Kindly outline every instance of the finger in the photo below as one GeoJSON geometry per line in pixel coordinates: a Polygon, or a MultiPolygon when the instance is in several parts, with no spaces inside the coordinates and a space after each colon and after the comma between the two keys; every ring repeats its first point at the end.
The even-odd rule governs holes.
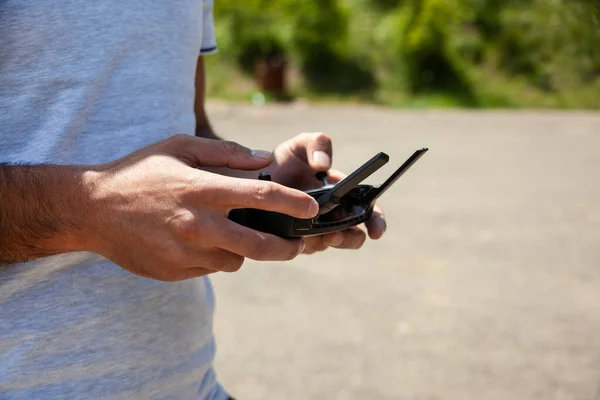
{"type": "Polygon", "coordinates": [[[213,272],[217,271],[228,272],[234,272],[239,270],[243,264],[244,260],[243,256],[218,248],[213,248],[209,250],[203,250],[198,255],[198,259],[202,259],[202,265],[193,265],[189,268],[195,269],[200,267],[205,269],[209,269],[213,272]]]}
{"type": "Polygon", "coordinates": [[[293,259],[304,250],[305,244],[303,240],[299,239],[285,239],[269,234],[257,231],[240,225],[228,220],[224,219],[220,222],[220,229],[216,229],[213,236],[214,241],[213,245],[217,247],[240,256],[259,261],[285,261],[293,259]]]}
{"type": "MultiPolygon", "coordinates": [[[[368,232],[369,237],[374,240],[380,239],[385,232],[387,226],[384,214],[382,210],[379,206],[375,205],[372,217],[368,221],[364,222],[368,232]]],[[[332,169],[328,171],[328,178],[331,183],[336,183],[344,179],[346,175],[340,171],[332,169]]]]}
{"type": "Polygon", "coordinates": [[[376,240],[382,237],[386,230],[387,226],[384,214],[381,208],[376,205],[374,208],[373,213],[370,219],[365,222],[369,237],[374,240],[376,240]]]}
{"type": "Polygon", "coordinates": [[[263,168],[271,164],[273,160],[273,156],[272,152],[264,150],[252,150],[235,142],[202,138],[189,135],[178,135],[171,138],[166,142],[167,150],[169,153],[181,159],[192,167],[226,167],[234,169],[251,170],[255,170],[263,168]]]}
{"type": "Polygon", "coordinates": [[[364,243],[366,239],[366,234],[363,230],[358,227],[353,227],[340,232],[343,236],[342,241],[339,245],[331,246],[340,249],[359,249],[364,243]]]}
{"type": "Polygon", "coordinates": [[[251,208],[258,209],[286,214],[298,218],[313,218],[318,212],[319,206],[315,199],[303,192],[295,189],[284,186],[274,182],[241,179],[226,177],[219,177],[219,181],[215,200],[217,204],[230,208],[251,208]]]}
{"type": "Polygon", "coordinates": [[[303,253],[308,255],[324,250],[327,246],[325,245],[321,236],[316,236],[312,237],[308,237],[304,238],[305,246],[303,253]]]}
{"type": "Polygon", "coordinates": [[[331,138],[327,135],[321,132],[315,133],[304,133],[294,138],[288,142],[291,150],[296,156],[307,161],[310,167],[318,171],[327,171],[332,166],[332,145],[331,138]]]}
{"type": "Polygon", "coordinates": [[[198,277],[221,271],[224,272],[234,272],[240,269],[244,261],[244,257],[238,255],[218,248],[213,248],[209,250],[196,251],[190,250],[188,254],[192,262],[188,265],[184,265],[175,270],[165,271],[164,275],[160,279],[166,281],[179,281],[198,277]]]}
{"type": "Polygon", "coordinates": [[[338,170],[332,169],[330,169],[327,173],[327,178],[330,184],[331,183],[336,183],[342,181],[347,175],[342,172],[338,170]]]}
{"type": "Polygon", "coordinates": [[[316,252],[325,251],[328,247],[342,244],[343,239],[343,235],[337,231],[333,233],[329,233],[324,235],[314,236],[304,238],[306,245],[304,252],[304,254],[312,254],[316,252]]]}
{"type": "Polygon", "coordinates": [[[332,142],[329,136],[323,133],[313,133],[311,136],[307,144],[307,158],[309,161],[309,165],[314,169],[320,171],[326,171],[330,169],[332,164],[332,142]]]}
{"type": "Polygon", "coordinates": [[[334,232],[322,236],[323,240],[323,241],[327,247],[336,247],[342,245],[342,244],[344,240],[344,236],[343,232],[334,232]]]}

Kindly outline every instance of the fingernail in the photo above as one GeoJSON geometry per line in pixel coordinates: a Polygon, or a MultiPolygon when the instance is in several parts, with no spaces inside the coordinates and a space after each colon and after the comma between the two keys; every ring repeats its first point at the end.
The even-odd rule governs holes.
{"type": "Polygon", "coordinates": [[[331,246],[338,246],[342,244],[343,240],[343,234],[342,234],[338,232],[337,231],[331,240],[331,246]]]}
{"type": "Polygon", "coordinates": [[[385,234],[385,232],[387,228],[387,224],[385,220],[383,219],[381,219],[379,224],[381,228],[383,234],[384,232],[385,234]]]}
{"type": "Polygon", "coordinates": [[[387,224],[386,224],[385,220],[381,219],[377,219],[375,229],[376,233],[375,234],[376,238],[380,238],[385,232],[387,228],[387,224]]]}
{"type": "Polygon", "coordinates": [[[253,157],[267,160],[272,158],[272,153],[271,151],[263,150],[252,150],[251,153],[253,157]]]}
{"type": "Polygon", "coordinates": [[[328,169],[331,165],[331,160],[330,156],[326,153],[322,151],[314,151],[312,156],[314,164],[319,167],[328,169]]]}

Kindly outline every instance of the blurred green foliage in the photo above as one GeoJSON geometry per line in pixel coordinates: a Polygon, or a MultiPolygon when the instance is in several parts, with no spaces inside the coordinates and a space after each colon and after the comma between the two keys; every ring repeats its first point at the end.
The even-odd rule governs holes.
{"type": "MultiPolygon", "coordinates": [[[[273,54],[285,55],[301,78],[294,91],[301,93],[358,97],[363,100],[402,105],[413,103],[423,104],[423,99],[447,99],[438,103],[467,106],[520,106],[600,108],[600,0],[264,0],[215,0],[215,15],[218,42],[221,50],[218,63],[225,62],[251,74],[257,60],[273,54]]],[[[230,67],[218,69],[231,72],[230,67]]]]}

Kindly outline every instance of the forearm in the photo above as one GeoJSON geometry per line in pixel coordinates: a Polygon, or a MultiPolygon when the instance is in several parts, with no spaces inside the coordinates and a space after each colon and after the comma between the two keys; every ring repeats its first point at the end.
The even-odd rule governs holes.
{"type": "Polygon", "coordinates": [[[22,166],[0,165],[0,264],[24,261],[50,255],[72,251],[89,250],[89,233],[95,216],[90,201],[90,187],[88,171],[82,167],[66,166],[22,166]]]}
{"type": "Polygon", "coordinates": [[[195,93],[194,110],[196,118],[196,136],[211,139],[220,139],[214,132],[208,118],[205,108],[206,79],[205,75],[204,60],[202,56],[199,56],[197,62],[195,81],[195,93]]]}

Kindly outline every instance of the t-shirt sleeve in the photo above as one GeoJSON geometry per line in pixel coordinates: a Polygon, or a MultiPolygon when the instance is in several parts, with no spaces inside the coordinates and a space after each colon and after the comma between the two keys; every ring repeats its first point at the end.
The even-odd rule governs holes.
{"type": "Polygon", "coordinates": [[[200,51],[200,55],[205,55],[215,53],[218,49],[216,41],[214,29],[213,6],[213,0],[203,0],[203,27],[201,47],[200,51]]]}

